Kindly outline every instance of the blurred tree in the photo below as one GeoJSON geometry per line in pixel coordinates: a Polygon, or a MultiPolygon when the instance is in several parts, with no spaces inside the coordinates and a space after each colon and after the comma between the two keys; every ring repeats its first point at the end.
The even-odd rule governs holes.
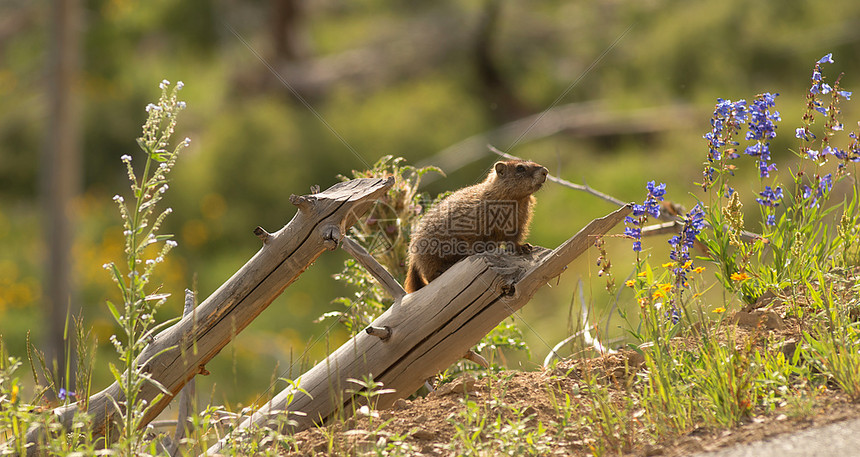
{"type": "Polygon", "coordinates": [[[480,92],[485,99],[490,113],[497,122],[505,122],[525,117],[537,110],[530,108],[520,99],[496,60],[495,51],[498,44],[497,35],[500,34],[499,20],[502,4],[501,0],[487,0],[479,23],[474,46],[475,53],[474,62],[477,71],[478,87],[480,92]]]}
{"type": "Polygon", "coordinates": [[[302,0],[271,0],[272,11],[271,22],[271,31],[275,58],[277,62],[300,60],[308,56],[309,51],[305,33],[305,7],[302,0]]]}
{"type": "Polygon", "coordinates": [[[73,390],[74,361],[66,358],[65,335],[72,339],[72,332],[65,332],[66,315],[77,315],[78,306],[75,300],[71,264],[71,256],[74,222],[72,207],[79,192],[81,168],[80,159],[77,90],[79,75],[79,0],[55,0],[53,5],[52,32],[48,57],[47,92],[49,103],[41,167],[41,189],[44,213],[44,233],[47,250],[44,284],[45,324],[46,329],[45,350],[49,364],[53,362],[57,368],[55,391],[61,387],[73,390]]]}

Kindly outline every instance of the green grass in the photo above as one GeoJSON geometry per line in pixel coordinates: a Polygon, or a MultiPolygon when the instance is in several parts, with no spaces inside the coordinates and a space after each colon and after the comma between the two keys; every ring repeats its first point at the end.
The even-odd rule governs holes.
{"type": "MultiPolygon", "coordinates": [[[[691,212],[679,219],[683,227],[665,259],[663,250],[647,246],[633,255],[630,277],[619,292],[608,285],[625,332],[624,348],[643,362],[608,374],[588,356],[565,362],[578,377],[573,387],[552,377],[534,393],[552,403],[552,419],[511,399],[506,390],[512,376],[499,374],[499,365],[480,373],[491,388],[485,398],[465,397],[457,410],[446,419],[453,436],[444,449],[458,455],[537,455],[574,447],[600,456],[626,452],[647,444],[670,440],[697,430],[731,428],[783,408],[796,418],[815,414],[814,394],[820,389],[837,388],[853,401],[860,401],[860,274],[857,242],[860,201],[855,158],[860,154],[857,138],[842,139],[836,89],[829,94],[810,94],[802,125],[815,128],[813,117],[819,117],[815,141],[800,141],[797,164],[760,180],[756,190],[741,187],[734,175],[735,166],[758,167],[746,157],[729,158],[733,139],[741,142],[737,150],[763,141],[742,139],[747,120],[718,133],[727,144],[713,146],[723,154],[704,164],[713,173],[705,195],[691,212]],[[773,300],[761,306],[781,314],[798,338],[791,353],[783,350],[790,343],[763,324],[746,331],[730,322],[729,314],[772,296],[773,300]],[[763,198],[764,186],[784,188],[784,196],[771,206],[745,207],[741,193],[763,198]],[[845,156],[824,156],[811,153],[841,142],[845,156]],[[840,202],[832,195],[832,186],[851,186],[840,202]],[[827,116],[820,116],[815,107],[827,107],[827,116]]],[[[148,433],[139,419],[149,406],[136,397],[145,384],[154,383],[135,365],[137,356],[158,327],[153,314],[164,298],[148,276],[170,249],[169,237],[156,234],[167,212],[153,212],[166,178],[158,163],[172,164],[180,148],[165,152],[176,116],[169,119],[149,118],[141,144],[147,158],[140,181],[129,166],[134,193],[127,208],[118,197],[125,233],[125,263],[106,265],[123,299],[108,308],[123,333],[113,339],[123,365],[111,369],[129,401],[115,406],[122,412],[110,448],[121,455],[159,454],[163,433],[148,433]],[[150,232],[160,249],[147,248],[150,232]]],[[[0,338],[0,438],[10,450],[23,451],[25,432],[36,425],[47,431],[38,445],[57,455],[93,455],[100,444],[89,431],[92,419],[82,414],[64,431],[49,410],[59,404],[45,399],[49,389],[66,405],[74,399],[53,382],[55,370],[34,351],[27,357],[32,373],[25,373],[23,360],[10,354],[0,338]],[[40,367],[46,382],[35,375],[40,367]]],[[[363,402],[321,430],[327,440],[319,451],[334,455],[407,455],[416,450],[407,433],[388,432],[392,422],[375,411],[375,397],[388,392],[370,377],[352,381],[363,402]],[[360,420],[365,436],[356,442],[343,439],[360,420]]],[[[393,272],[401,267],[421,171],[403,165],[402,160],[386,157],[358,176],[392,173],[402,178],[384,203],[374,208],[375,221],[399,221],[393,248],[378,253],[393,272]]],[[[391,303],[356,264],[348,262],[339,278],[358,292],[342,302],[347,309],[333,313],[355,333],[391,303]]],[[[247,411],[233,411],[207,404],[181,449],[184,456],[200,453],[235,427],[247,411]]],[[[248,430],[234,436],[227,455],[275,454],[301,450],[298,436],[281,431],[282,422],[267,428],[248,430]]],[[[95,346],[83,320],[69,321],[68,332],[76,332],[79,380],[78,400],[94,393],[95,346]]],[[[477,348],[498,355],[501,348],[527,350],[520,330],[505,322],[477,348]]],[[[386,228],[363,221],[353,233],[368,244],[386,228]]],[[[174,91],[159,102],[166,111],[177,107],[174,91]]],[[[473,366],[461,364],[440,376],[443,381],[473,366]]],[[[602,267],[610,256],[624,256],[601,244],[602,267]]],[[[636,224],[647,224],[647,211],[638,211],[636,224]]],[[[649,185],[652,206],[662,197],[649,185]]]]}

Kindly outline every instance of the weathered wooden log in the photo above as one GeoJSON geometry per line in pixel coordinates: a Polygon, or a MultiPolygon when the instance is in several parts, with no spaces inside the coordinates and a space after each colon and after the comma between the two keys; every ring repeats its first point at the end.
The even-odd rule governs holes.
{"type": "MultiPolygon", "coordinates": [[[[425,380],[455,363],[499,323],[526,304],[538,289],[552,278],[561,274],[568,264],[587,250],[594,242],[596,237],[604,234],[621,221],[632,209],[627,205],[604,217],[593,221],[574,236],[554,250],[535,248],[528,254],[516,256],[507,254],[479,254],[464,259],[422,289],[395,301],[391,307],[371,324],[372,332],[361,332],[344,344],[320,363],[301,376],[296,389],[287,388],[239,425],[239,429],[283,421],[284,410],[294,422],[290,427],[295,432],[326,421],[338,414],[348,415],[361,405],[362,397],[354,394],[362,387],[348,381],[369,376],[395,393],[379,396],[376,408],[388,408],[397,399],[408,395],[417,390],[425,380]]],[[[227,445],[227,437],[211,447],[206,453],[217,453],[227,445]]]]}
{"type": "Polygon", "coordinates": [[[344,236],[342,240],[341,247],[356,259],[378,282],[395,300],[403,297],[406,293],[404,289],[388,271],[381,265],[359,244],[354,240],[348,236],[344,236]]]}
{"type": "MultiPolygon", "coordinates": [[[[326,250],[336,249],[338,242],[348,229],[394,182],[394,176],[386,179],[358,179],[339,183],[320,193],[303,196],[291,196],[290,201],[300,209],[290,222],[276,233],[268,234],[262,229],[255,230],[264,242],[262,249],[188,316],[157,335],[137,360],[149,361],[143,369],[170,392],[151,408],[143,419],[145,425],[160,413],[189,380],[199,373],[205,373],[205,364],[264,310],[270,303],[326,250]]],[[[93,417],[94,434],[102,436],[118,416],[111,397],[120,405],[125,399],[118,384],[114,383],[106,389],[90,397],[88,411],[93,417]]],[[[69,427],[80,404],[76,403],[54,410],[63,426],[69,427]]],[[[155,386],[147,385],[138,398],[151,402],[160,391],[155,386]]],[[[28,443],[38,443],[44,432],[40,427],[28,431],[28,443]]],[[[29,446],[28,455],[37,452],[37,446],[29,446]]]]}

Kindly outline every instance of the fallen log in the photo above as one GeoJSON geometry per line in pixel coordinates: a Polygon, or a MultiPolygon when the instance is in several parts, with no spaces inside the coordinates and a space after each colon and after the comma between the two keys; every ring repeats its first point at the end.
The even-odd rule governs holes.
{"type": "MultiPolygon", "coordinates": [[[[171,392],[150,408],[143,420],[144,426],[156,417],[194,376],[206,372],[205,364],[250,323],[306,269],[325,251],[335,249],[348,228],[385,192],[394,184],[394,176],[384,179],[363,178],[339,183],[322,192],[303,196],[292,195],[289,201],[299,208],[292,220],[280,230],[271,234],[259,227],[254,231],[263,242],[263,247],[239,270],[191,313],[174,325],[158,334],[137,359],[149,362],[142,369],[171,392]]],[[[87,411],[93,418],[93,432],[95,436],[104,436],[120,413],[112,400],[121,405],[125,399],[119,385],[115,383],[106,389],[90,397],[87,411]]],[[[59,422],[68,430],[79,407],[80,402],[53,410],[59,422]]],[[[45,432],[37,426],[27,432],[28,455],[35,455],[45,432]]],[[[161,392],[154,385],[146,385],[138,398],[150,402],[161,392]]]]}
{"type": "MultiPolygon", "coordinates": [[[[595,220],[554,250],[535,248],[525,255],[493,254],[474,255],[459,262],[441,276],[420,290],[397,299],[392,306],[369,326],[367,332],[361,332],[299,378],[298,387],[283,390],[239,425],[238,430],[260,425],[277,426],[284,423],[285,411],[291,421],[287,428],[295,432],[323,423],[339,414],[346,416],[364,404],[360,387],[348,380],[370,377],[394,392],[379,396],[376,408],[383,409],[392,405],[396,399],[407,396],[416,391],[424,381],[467,355],[470,349],[503,320],[524,306],[540,287],[563,272],[567,265],[587,250],[595,240],[618,224],[633,208],[627,205],[604,217],[595,220]]],[[[207,454],[217,453],[228,446],[229,435],[208,449],[207,454]]]]}

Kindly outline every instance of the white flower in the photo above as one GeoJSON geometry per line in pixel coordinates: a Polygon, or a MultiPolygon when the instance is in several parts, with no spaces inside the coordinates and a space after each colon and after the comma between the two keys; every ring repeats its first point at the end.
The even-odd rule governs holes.
{"type": "Polygon", "coordinates": [[[176,241],[172,240],[167,240],[166,243],[167,246],[174,247],[178,246],[178,244],[176,241]]]}
{"type": "Polygon", "coordinates": [[[121,203],[124,202],[124,198],[118,194],[113,197],[113,201],[121,203]]]}
{"type": "Polygon", "coordinates": [[[190,138],[186,137],[183,142],[183,143],[186,147],[190,145],[191,142],[190,138]]]}
{"type": "Polygon", "coordinates": [[[148,266],[152,266],[156,264],[156,261],[152,259],[149,259],[145,261],[148,266]]]}
{"type": "Polygon", "coordinates": [[[155,258],[155,262],[157,263],[160,263],[164,261],[164,260],[163,256],[159,256],[155,258]]]}
{"type": "Polygon", "coordinates": [[[128,236],[132,234],[132,231],[130,230],[125,230],[123,233],[124,236],[128,236]]]}
{"type": "Polygon", "coordinates": [[[102,265],[102,268],[106,270],[111,270],[113,265],[111,264],[113,263],[106,263],[102,265]]]}
{"type": "Polygon", "coordinates": [[[167,214],[171,214],[173,212],[172,208],[169,207],[165,209],[164,213],[167,214]]]}
{"type": "Polygon", "coordinates": [[[164,184],[159,190],[160,193],[164,194],[168,190],[169,186],[166,184],[164,184]]]}
{"type": "Polygon", "coordinates": [[[160,84],[159,87],[163,90],[167,88],[170,83],[168,80],[164,79],[160,84]]]}
{"type": "Polygon", "coordinates": [[[184,86],[184,84],[181,80],[177,82],[176,86],[177,90],[181,90],[184,86]]]}
{"type": "Polygon", "coordinates": [[[186,102],[182,101],[178,101],[180,102],[177,102],[177,106],[181,109],[185,109],[186,107],[186,102]]]}
{"type": "Polygon", "coordinates": [[[156,111],[160,111],[162,110],[161,106],[150,103],[146,106],[146,112],[149,112],[153,110],[156,111]]]}
{"type": "Polygon", "coordinates": [[[130,155],[122,155],[121,157],[121,161],[125,163],[127,163],[131,162],[132,158],[130,155]]]}

